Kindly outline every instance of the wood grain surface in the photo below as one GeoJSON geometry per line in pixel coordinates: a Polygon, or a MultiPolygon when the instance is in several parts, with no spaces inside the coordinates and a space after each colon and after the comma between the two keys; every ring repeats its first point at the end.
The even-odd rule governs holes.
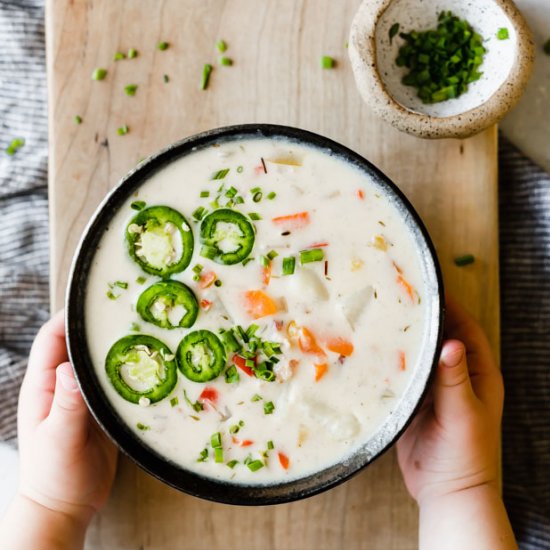
{"type": "MultiPolygon", "coordinates": [[[[105,194],[140,159],[175,140],[212,127],[243,122],[267,122],[294,125],[326,135],[358,151],[381,168],[401,187],[424,219],[438,250],[447,286],[483,324],[498,354],[499,342],[496,128],[465,141],[426,142],[400,133],[378,120],[361,102],[346,55],[347,33],[360,0],[47,0],[47,31],[50,119],[51,307],[62,307],[70,259],[86,222],[105,194]],[[219,67],[215,42],[222,37],[228,44],[233,67],[219,67]],[[198,89],[204,62],[215,66],[208,90],[198,89]],[[478,258],[474,266],[456,268],[453,257],[470,252],[478,258]],[[140,52],[136,59],[113,62],[113,53],[133,47],[140,52]],[[320,57],[326,54],[337,59],[335,70],[321,70],[320,57]],[[96,66],[108,69],[107,79],[99,82],[90,79],[96,66]],[[123,93],[126,84],[139,84],[135,98],[123,93]],[[155,46],[161,39],[170,42],[170,49],[160,52],[155,46]],[[120,137],[116,129],[126,124],[131,131],[120,137]],[[76,114],[84,120],[79,126],[72,120],[76,114]]],[[[349,482],[329,492],[306,501],[266,508],[243,508],[213,504],[180,494],[145,474],[126,459],[122,458],[113,496],[88,533],[87,549],[337,549],[412,549],[417,547],[417,508],[404,490],[393,450],[349,482]]]]}

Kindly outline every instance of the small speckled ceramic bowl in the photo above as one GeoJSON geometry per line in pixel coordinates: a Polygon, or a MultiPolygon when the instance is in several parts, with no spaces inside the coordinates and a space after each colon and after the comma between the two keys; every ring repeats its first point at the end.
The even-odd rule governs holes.
{"type": "Polygon", "coordinates": [[[529,27],[511,0],[364,0],[353,21],[349,44],[349,53],[357,85],[364,100],[377,114],[400,130],[424,138],[465,138],[477,133],[497,122],[517,103],[525,88],[531,73],[534,59],[534,45],[529,27]],[[389,32],[393,24],[399,23],[401,32],[420,31],[436,28],[438,15],[443,11],[451,11],[462,19],[467,20],[482,37],[487,51],[481,70],[483,74],[480,80],[470,84],[468,91],[458,98],[434,104],[425,104],[418,98],[416,89],[402,84],[401,79],[407,72],[406,68],[397,66],[395,62],[400,47],[405,42],[397,35],[390,41],[389,32]],[[509,39],[499,41],[497,34],[502,27],[508,29],[509,39]]]}

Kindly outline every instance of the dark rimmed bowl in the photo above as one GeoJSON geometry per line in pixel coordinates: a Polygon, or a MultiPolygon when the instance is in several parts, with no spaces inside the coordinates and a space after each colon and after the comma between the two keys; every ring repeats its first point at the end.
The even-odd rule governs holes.
{"type": "Polygon", "coordinates": [[[85,230],[76,252],[70,272],[66,300],[66,332],[69,355],[83,396],[97,422],[122,451],[147,472],[171,486],[194,496],[218,502],[239,505],[263,505],[283,503],[309,497],[331,488],[347,480],[384,453],[397,439],[411,420],[421,403],[438,360],[442,342],[444,309],[444,294],[441,274],[435,250],[422,221],[402,192],[381,172],[369,162],[349,149],[325,137],[296,128],[265,124],[252,124],[220,128],[183,139],[145,160],[120,181],[99,206],[85,230]],[[211,479],[186,470],[162,457],[135,435],[118,415],[103,392],[91,360],[87,342],[84,312],[88,273],[99,242],[114,215],[128,198],[151,176],[175,160],[196,150],[222,142],[256,137],[288,140],[315,147],[335,155],[368,174],[381,191],[400,211],[417,244],[423,276],[427,291],[423,304],[427,311],[427,328],[419,361],[408,388],[392,413],[374,435],[356,452],[345,460],[307,477],[274,485],[237,485],[211,479]]]}

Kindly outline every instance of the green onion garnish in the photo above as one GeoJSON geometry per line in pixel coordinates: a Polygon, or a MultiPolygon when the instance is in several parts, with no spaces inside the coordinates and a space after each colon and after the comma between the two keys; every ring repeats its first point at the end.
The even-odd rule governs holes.
{"type": "Polygon", "coordinates": [[[271,250],[267,255],[267,257],[269,260],[273,260],[274,259],[279,255],[275,250],[271,250]]]}
{"type": "Polygon", "coordinates": [[[150,429],[150,427],[141,423],[142,422],[138,422],[136,425],[138,429],[142,431],[146,431],[150,429]]]}
{"type": "Polygon", "coordinates": [[[393,39],[398,33],[400,28],[400,24],[398,23],[394,23],[391,27],[389,31],[389,36],[390,44],[392,43],[393,39]]]}
{"type": "Polygon", "coordinates": [[[241,165],[239,166],[238,166],[236,170],[238,173],[242,173],[244,169],[245,168],[241,165]]]}
{"type": "Polygon", "coordinates": [[[164,51],[168,49],[170,45],[168,42],[163,41],[159,43],[158,44],[157,46],[160,51],[164,51]]]}
{"type": "Polygon", "coordinates": [[[209,64],[205,64],[203,68],[201,83],[200,88],[203,90],[207,89],[213,67],[209,64]]]}
{"type": "Polygon", "coordinates": [[[97,68],[93,71],[92,76],[92,80],[101,81],[99,80],[104,80],[107,75],[107,70],[102,68],[97,68]]]}
{"type": "Polygon", "coordinates": [[[123,126],[118,128],[117,131],[118,135],[125,135],[129,132],[129,128],[127,125],[123,125],[123,126]]]}
{"type": "Polygon", "coordinates": [[[238,192],[237,189],[232,186],[225,192],[225,196],[231,198],[235,197],[235,194],[236,196],[238,192]]]}
{"type": "MultiPolygon", "coordinates": [[[[230,170],[229,168],[225,168],[216,172],[212,175],[211,180],[221,180],[225,178],[229,172],[230,170]]],[[[221,191],[221,187],[219,191],[220,193],[221,191]]]]}
{"type": "Polygon", "coordinates": [[[252,402],[256,402],[261,400],[263,399],[260,395],[256,394],[251,398],[251,399],[252,402]]]}
{"type": "Polygon", "coordinates": [[[475,262],[475,258],[472,254],[468,254],[455,258],[454,262],[457,266],[461,267],[469,265],[474,263],[475,262]]]}
{"type": "Polygon", "coordinates": [[[111,290],[109,290],[106,292],[106,296],[111,300],[115,300],[119,298],[119,295],[115,295],[111,290]]]}
{"type": "Polygon", "coordinates": [[[170,405],[173,407],[177,406],[179,404],[179,400],[177,396],[170,399],[170,405]]]}
{"type": "Polygon", "coordinates": [[[222,282],[220,279],[216,279],[214,283],[215,286],[217,287],[221,287],[223,283],[222,282]]]}
{"type": "Polygon", "coordinates": [[[235,434],[239,432],[240,431],[240,427],[238,424],[234,424],[236,425],[232,425],[229,429],[229,431],[231,434],[235,434]]]}
{"type": "Polygon", "coordinates": [[[125,94],[129,96],[134,96],[138,88],[138,85],[134,84],[130,84],[124,87],[125,94]]]}
{"type": "Polygon", "coordinates": [[[211,440],[210,442],[212,447],[215,448],[221,448],[222,444],[221,438],[221,434],[220,432],[216,432],[211,436],[211,440]]]}
{"type": "Polygon", "coordinates": [[[138,276],[136,280],[137,283],[141,285],[145,283],[147,279],[145,278],[147,277],[139,276],[138,276]]]}
{"type": "Polygon", "coordinates": [[[130,207],[135,210],[142,210],[146,205],[145,201],[135,201],[131,203],[130,207]]]}
{"type": "Polygon", "coordinates": [[[234,459],[226,463],[227,466],[232,469],[238,464],[238,461],[234,459]]]}
{"type": "Polygon", "coordinates": [[[8,155],[13,156],[19,149],[25,145],[25,139],[21,138],[14,138],[5,150],[8,155]]]}
{"type": "Polygon", "coordinates": [[[509,32],[508,28],[504,27],[498,30],[497,35],[498,40],[505,40],[509,39],[509,32]]]}
{"type": "Polygon", "coordinates": [[[250,219],[254,221],[257,221],[262,219],[260,215],[260,214],[254,212],[250,212],[249,215],[250,219]]]}
{"type": "Polygon", "coordinates": [[[244,200],[243,197],[239,196],[236,196],[234,200],[235,204],[244,204],[244,200]]]}
{"type": "Polygon", "coordinates": [[[324,259],[324,251],[321,249],[310,249],[306,250],[300,251],[300,261],[302,265],[309,263],[321,261],[324,259]]]}
{"type": "Polygon", "coordinates": [[[201,190],[200,195],[201,198],[205,198],[210,196],[210,192],[208,191],[202,191],[201,190]]]}
{"type": "Polygon", "coordinates": [[[247,463],[248,468],[253,472],[257,471],[262,468],[264,467],[264,463],[260,460],[254,460],[247,463]]]}
{"type": "Polygon", "coordinates": [[[245,266],[249,263],[253,261],[254,261],[255,258],[253,257],[249,257],[242,261],[242,265],[245,266]]]}
{"type": "Polygon", "coordinates": [[[131,48],[128,50],[127,57],[130,59],[136,58],[138,56],[138,52],[136,49],[132,48],[131,48]]]}
{"type": "MultiPolygon", "coordinates": [[[[231,331],[225,331],[221,336],[222,343],[224,344],[225,348],[231,352],[240,351],[241,347],[234,335],[231,331]]],[[[234,366],[231,366],[226,372],[226,381],[230,382],[239,381],[232,379],[229,381],[228,376],[232,376],[233,372],[234,366]],[[228,374],[231,371],[229,375],[228,374]]],[[[238,373],[235,368],[235,373],[239,374],[238,373]]]]}
{"type": "Polygon", "coordinates": [[[267,199],[269,200],[273,200],[276,196],[276,193],[275,192],[271,192],[267,195],[267,199]]]}
{"type": "Polygon", "coordinates": [[[123,289],[127,289],[128,287],[128,283],[124,281],[117,281],[113,283],[113,285],[119,288],[123,289]]]}
{"type": "Polygon", "coordinates": [[[200,264],[196,264],[192,269],[194,273],[199,274],[202,272],[203,268],[204,267],[200,264]]]}
{"type": "Polygon", "coordinates": [[[266,256],[262,255],[260,255],[259,258],[259,262],[262,267],[267,267],[270,265],[270,261],[266,256]]]}
{"type": "Polygon", "coordinates": [[[264,404],[264,412],[266,415],[271,414],[272,414],[275,408],[275,407],[272,401],[270,401],[265,403],[264,404]]]}
{"type": "Polygon", "coordinates": [[[197,458],[197,462],[204,462],[207,460],[208,456],[208,449],[206,448],[201,451],[201,452],[198,459],[197,458]]]}
{"type": "Polygon", "coordinates": [[[140,330],[140,325],[138,323],[134,322],[131,325],[130,330],[134,332],[139,332],[140,330]]]}
{"type": "Polygon", "coordinates": [[[218,253],[217,248],[205,245],[201,247],[200,254],[203,257],[208,259],[212,259],[216,257],[218,253]]]}
{"type": "Polygon", "coordinates": [[[269,450],[273,450],[274,448],[273,440],[272,442],[271,440],[267,442],[267,449],[269,450]]]}
{"type": "Polygon", "coordinates": [[[164,83],[168,83],[170,80],[169,75],[165,74],[164,73],[163,78],[164,83]]]}
{"type": "Polygon", "coordinates": [[[114,55],[113,60],[116,61],[121,60],[126,58],[125,54],[121,52],[116,52],[114,55]]]}
{"type": "Polygon", "coordinates": [[[331,69],[335,67],[336,63],[335,59],[329,56],[325,55],[321,57],[321,67],[324,69],[331,69]]]}
{"type": "Polygon", "coordinates": [[[483,44],[483,39],[468,22],[457,17],[451,11],[440,13],[437,28],[421,32],[415,31],[399,34],[406,42],[400,47],[396,62],[398,67],[406,67],[410,71],[401,79],[404,85],[416,88],[418,97],[427,105],[458,97],[466,92],[470,84],[480,79],[483,73],[479,69],[482,64],[486,50],[483,44]]]}
{"type": "Polygon", "coordinates": [[[216,43],[216,47],[217,49],[220,53],[224,53],[227,49],[227,45],[225,41],[224,40],[220,40],[216,43]]]}
{"type": "Polygon", "coordinates": [[[283,260],[282,267],[282,271],[283,275],[290,275],[294,274],[295,270],[295,268],[296,260],[294,256],[288,256],[290,257],[285,257],[283,260]]]}
{"type": "Polygon", "coordinates": [[[214,458],[216,463],[220,463],[224,462],[223,449],[221,448],[214,448],[214,458]]]}
{"type": "Polygon", "coordinates": [[[219,62],[222,66],[232,66],[233,64],[233,62],[231,58],[225,56],[221,56],[223,57],[220,57],[219,62]]]}
{"type": "Polygon", "coordinates": [[[80,125],[82,122],[82,118],[78,115],[76,115],[73,120],[74,120],[75,124],[80,125]]]}
{"type": "Polygon", "coordinates": [[[207,211],[204,207],[200,206],[192,213],[192,216],[196,221],[200,221],[206,215],[207,211]]]}
{"type": "Polygon", "coordinates": [[[253,202],[257,202],[256,203],[261,201],[263,195],[261,191],[257,191],[253,196],[253,202]]]}

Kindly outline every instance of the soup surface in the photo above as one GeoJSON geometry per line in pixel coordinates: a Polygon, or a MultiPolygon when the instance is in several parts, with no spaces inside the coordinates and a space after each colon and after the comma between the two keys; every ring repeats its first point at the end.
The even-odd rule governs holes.
{"type": "Polygon", "coordinates": [[[427,334],[423,279],[418,249],[398,210],[369,175],[327,151],[281,139],[261,138],[229,141],[193,151],[151,176],[115,215],[99,244],[89,276],[86,297],[86,330],[92,360],[104,390],[117,413],[148,447],[167,459],[200,475],[242,484],[271,484],[303,477],[342,461],[370,439],[394,410],[410,381],[427,334]]]}

